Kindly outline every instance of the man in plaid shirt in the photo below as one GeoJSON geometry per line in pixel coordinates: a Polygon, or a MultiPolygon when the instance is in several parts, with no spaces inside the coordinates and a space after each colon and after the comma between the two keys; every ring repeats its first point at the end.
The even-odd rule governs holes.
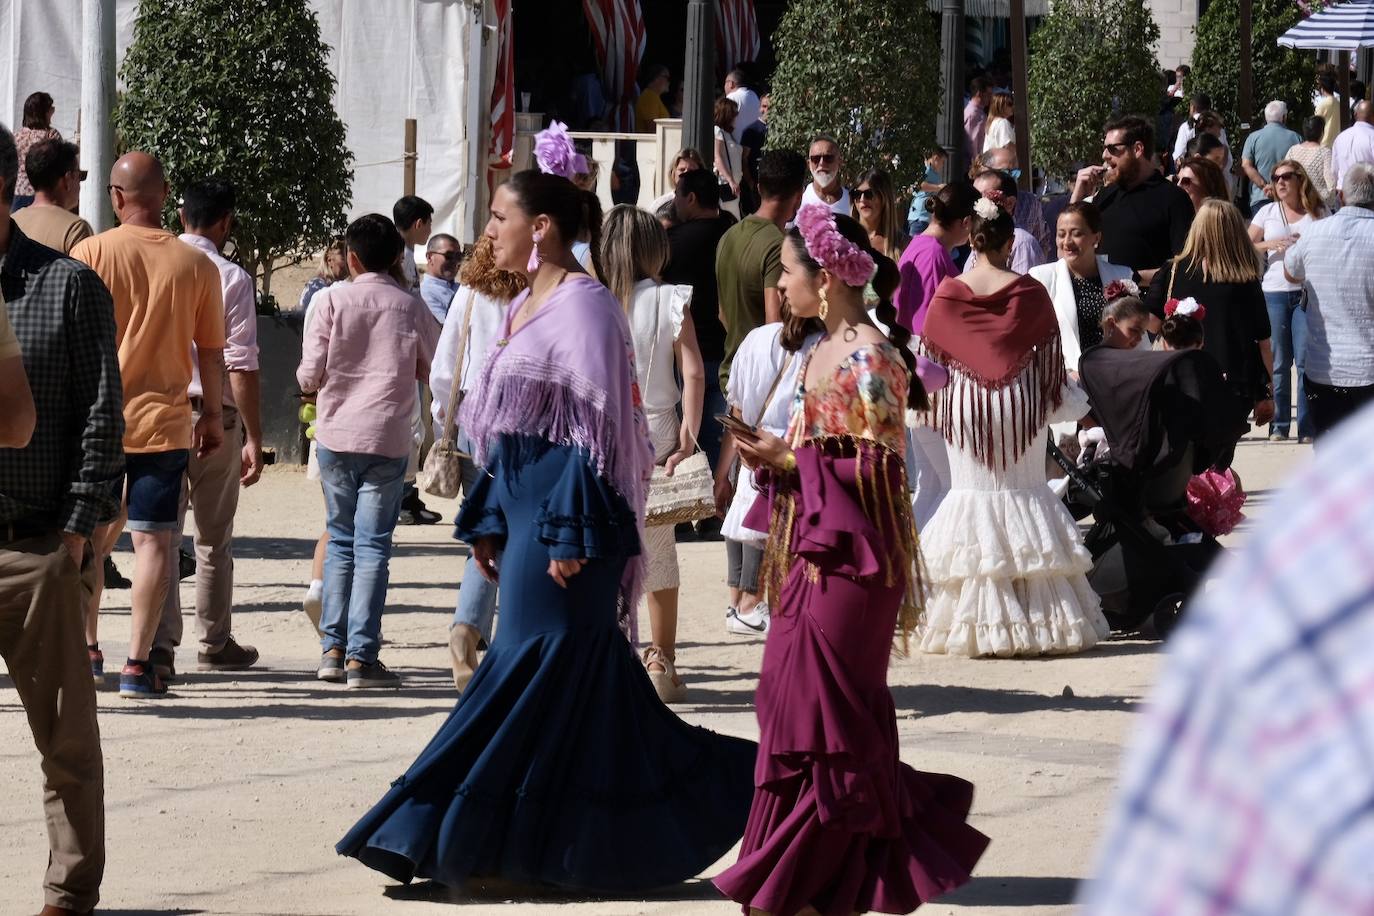
{"type": "Polygon", "coordinates": [[[1317,452],[1317,461],[1287,485],[1244,550],[1227,560],[1221,579],[1189,607],[1188,618],[1172,642],[1163,673],[1129,757],[1116,809],[1082,913],[1094,916],[1225,914],[1264,916],[1349,916],[1374,913],[1374,597],[1374,415],[1371,407],[1344,424],[1317,452]]]}
{"type": "Polygon", "coordinates": [[[96,702],[84,637],[85,606],[100,565],[88,541],[95,527],[118,514],[124,463],[122,397],[111,296],[91,269],[27,238],[10,219],[18,161],[13,136],[0,126],[0,290],[20,348],[36,408],[36,427],[24,448],[0,449],[0,651],[28,716],[45,775],[44,802],[51,849],[41,916],[90,913],[97,902],[104,864],[103,764],[96,718],[96,702]]]}

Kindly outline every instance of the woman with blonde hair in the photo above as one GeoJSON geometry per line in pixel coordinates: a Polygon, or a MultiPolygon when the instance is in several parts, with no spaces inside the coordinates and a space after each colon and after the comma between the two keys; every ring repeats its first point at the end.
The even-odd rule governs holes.
{"type": "MultiPolygon", "coordinates": [[[[1205,307],[1205,349],[1218,361],[1237,404],[1238,418],[1242,423],[1253,408],[1256,426],[1267,423],[1273,418],[1271,331],[1269,316],[1261,283],[1262,266],[1239,209],[1227,202],[1207,199],[1197,213],[1181,253],[1161,268],[1150,284],[1147,303],[1152,313],[1162,321],[1170,303],[1191,298],[1205,307]]],[[[1218,468],[1229,466],[1229,454],[1218,468]]]]}
{"type": "MultiPolygon", "coordinates": [[[[671,475],[676,466],[695,452],[704,401],[705,374],[690,311],[691,286],[663,284],[661,277],[669,256],[668,236],[656,218],[646,211],[626,204],[612,208],[605,221],[601,256],[606,284],[628,314],[634,348],[637,377],[656,460],[671,475]],[[680,374],[683,384],[680,390],[675,375],[680,374]]],[[[643,543],[647,567],[645,586],[652,638],[641,658],[660,698],[666,703],[685,701],[686,688],[675,667],[679,572],[673,525],[646,526],[643,543]]]]}
{"type": "MultiPolygon", "coordinates": [[[[432,366],[429,382],[433,394],[432,407],[435,429],[443,429],[455,382],[461,399],[479,380],[489,350],[498,338],[508,305],[527,286],[524,275],[497,268],[490,239],[483,235],[473,247],[458,276],[459,285],[448,312],[432,366]]],[[[449,642],[454,683],[461,694],[477,668],[479,642],[492,643],[498,586],[483,576],[471,554],[466,562],[454,616],[450,625],[449,642]]],[[[482,471],[469,456],[459,459],[464,496],[472,492],[482,471]]],[[[465,455],[472,455],[472,443],[459,427],[457,447],[465,455]]]]}
{"type": "Polygon", "coordinates": [[[1314,431],[1307,413],[1303,378],[1307,332],[1307,316],[1302,304],[1303,284],[1288,281],[1283,265],[1284,254],[1312,222],[1327,215],[1327,209],[1320,193],[1303,165],[1290,157],[1278,163],[1270,176],[1276,199],[1256,212],[1248,230],[1250,239],[1267,264],[1262,283],[1273,339],[1273,363],[1272,390],[1275,402],[1275,414],[1270,427],[1270,440],[1281,441],[1289,437],[1292,409],[1289,373],[1297,363],[1297,433],[1299,441],[1311,441],[1314,431]]]}
{"type": "Polygon", "coordinates": [[[896,194],[891,180],[886,172],[879,170],[869,170],[861,175],[852,194],[852,217],[862,225],[869,235],[870,243],[873,248],[893,261],[899,260],[911,238],[902,230],[901,214],[896,204],[896,194]]]}
{"type": "MultiPolygon", "coordinates": [[[[667,186],[665,192],[653,200],[647,209],[657,215],[667,206],[673,204],[677,182],[687,172],[706,168],[701,155],[694,147],[684,147],[671,159],[667,174],[667,186]]],[[[672,220],[676,222],[675,213],[672,220]]]]}
{"type": "Polygon", "coordinates": [[[348,278],[347,254],[344,239],[340,237],[332,240],[321,254],[317,274],[305,285],[300,298],[298,308],[303,312],[309,308],[310,302],[316,293],[334,283],[348,278]]]}
{"type": "Polygon", "coordinates": [[[1014,104],[1012,96],[1008,94],[996,94],[990,104],[983,148],[984,152],[1000,148],[1015,147],[1015,130],[1012,120],[1014,116],[1014,104]]]}

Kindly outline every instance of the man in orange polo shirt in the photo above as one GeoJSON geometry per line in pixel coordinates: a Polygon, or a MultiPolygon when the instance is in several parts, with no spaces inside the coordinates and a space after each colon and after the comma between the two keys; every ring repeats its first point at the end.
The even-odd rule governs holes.
{"type": "MultiPolygon", "coordinates": [[[[113,167],[108,191],[121,226],[82,241],[72,249],[71,256],[88,264],[102,279],[114,299],[119,360],[124,393],[126,471],[125,506],[136,559],[131,601],[131,632],[127,659],[120,676],[120,696],[132,698],[159,698],[167,693],[148,656],[171,580],[172,554],[180,528],[179,501],[191,449],[204,458],[223,445],[222,405],[224,318],[218,270],[209,259],[161,227],[162,209],[169,190],[160,163],[147,153],[131,152],[120,158],[113,167]],[[193,342],[203,391],[204,409],[193,427],[190,393],[193,342]]],[[[107,549],[120,529],[115,524],[96,531],[100,548],[107,549]]],[[[87,624],[93,659],[98,652],[94,619],[87,624]]]]}

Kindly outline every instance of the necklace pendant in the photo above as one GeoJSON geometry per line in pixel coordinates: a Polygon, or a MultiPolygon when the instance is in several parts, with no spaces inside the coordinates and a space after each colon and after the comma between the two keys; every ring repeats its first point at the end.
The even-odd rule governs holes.
{"type": "Polygon", "coordinates": [[[508,338],[503,338],[498,339],[496,343],[497,346],[503,348],[508,345],[509,342],[508,338]]]}

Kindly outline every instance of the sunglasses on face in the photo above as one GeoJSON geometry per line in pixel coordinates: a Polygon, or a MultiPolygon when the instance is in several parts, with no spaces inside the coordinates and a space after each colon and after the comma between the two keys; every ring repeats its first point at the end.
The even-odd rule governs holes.
{"type": "Polygon", "coordinates": [[[449,251],[445,252],[437,251],[431,251],[428,255],[442,257],[445,263],[454,263],[461,259],[461,252],[457,251],[449,251]]]}
{"type": "Polygon", "coordinates": [[[1104,154],[1115,156],[1120,155],[1129,148],[1130,144],[1124,143],[1109,143],[1103,145],[1102,150],[1104,154]]]}
{"type": "Polygon", "coordinates": [[[809,156],[810,163],[814,165],[829,164],[834,162],[836,158],[835,154],[820,154],[809,156]]]}
{"type": "Polygon", "coordinates": [[[1276,173],[1271,176],[1271,180],[1275,183],[1282,181],[1289,181],[1298,179],[1297,173],[1291,172],[1286,172],[1282,173],[1276,173]]]}
{"type": "Polygon", "coordinates": [[[870,188],[859,188],[852,191],[852,195],[857,199],[865,202],[878,199],[878,192],[870,188]]]}
{"type": "Polygon", "coordinates": [[[1180,176],[1178,179],[1178,185],[1183,188],[1188,188],[1193,186],[1197,183],[1189,176],[1180,176]]]}

